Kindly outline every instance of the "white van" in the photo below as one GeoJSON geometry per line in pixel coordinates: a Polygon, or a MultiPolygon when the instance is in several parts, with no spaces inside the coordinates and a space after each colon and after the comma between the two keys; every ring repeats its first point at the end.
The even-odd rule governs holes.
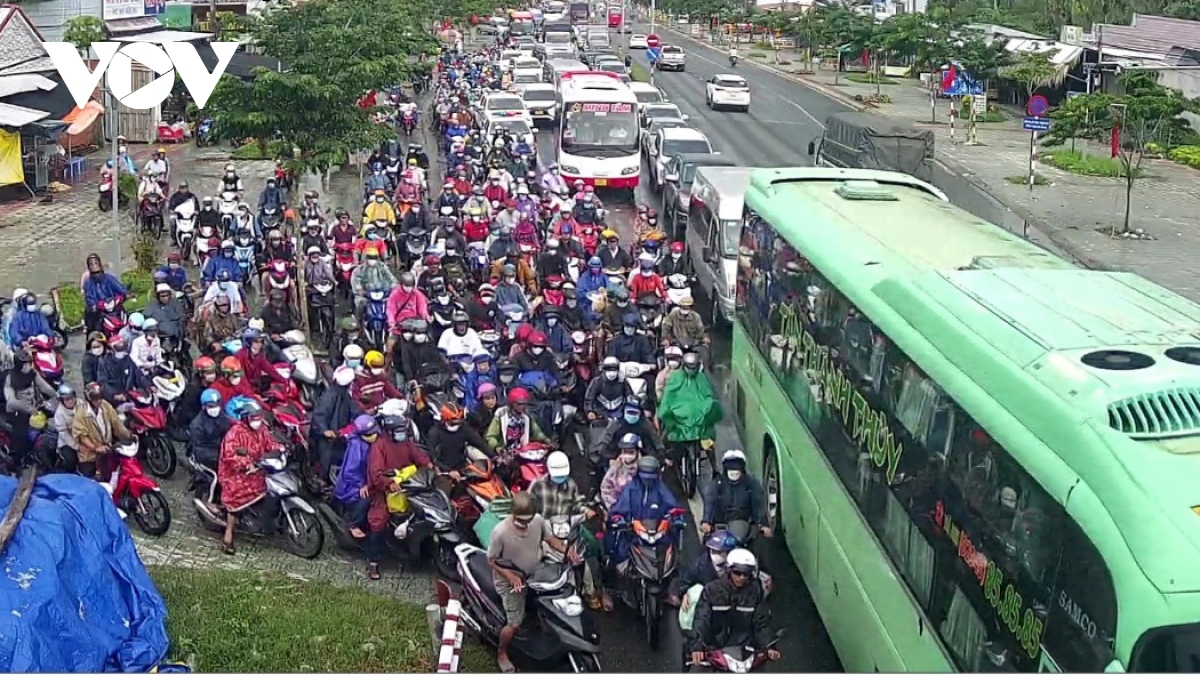
{"type": "Polygon", "coordinates": [[[712,300],[711,326],[731,320],[735,314],[737,265],[743,218],[744,198],[755,168],[729,167],[698,167],[691,190],[685,245],[690,254],[690,261],[701,290],[712,300]]]}

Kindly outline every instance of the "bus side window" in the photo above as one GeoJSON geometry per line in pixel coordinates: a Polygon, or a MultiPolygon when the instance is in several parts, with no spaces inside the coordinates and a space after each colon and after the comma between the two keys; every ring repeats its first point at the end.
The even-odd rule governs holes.
{"type": "MultiPolygon", "coordinates": [[[[1061,532],[1063,554],[1058,567],[1052,597],[1048,600],[1049,609],[1043,643],[1055,662],[1066,672],[1102,672],[1114,657],[1114,641],[1117,629],[1117,603],[1111,574],[1102,556],[1080,526],[1068,517],[1061,532]]],[[[1185,670],[1193,670],[1198,664],[1190,664],[1185,670]]]]}

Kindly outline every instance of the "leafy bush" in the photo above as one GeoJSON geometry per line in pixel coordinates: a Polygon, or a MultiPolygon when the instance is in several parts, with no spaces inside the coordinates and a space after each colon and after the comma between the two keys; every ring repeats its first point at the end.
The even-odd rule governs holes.
{"type": "Polygon", "coordinates": [[[232,159],[245,161],[254,160],[260,160],[267,159],[264,155],[263,149],[257,141],[251,141],[233,151],[231,155],[232,159]]]}
{"type": "Polygon", "coordinates": [[[765,59],[767,55],[763,52],[759,51],[753,51],[748,54],[752,58],[761,59],[765,59]]]}
{"type": "MultiPolygon", "coordinates": [[[[1075,151],[1059,150],[1041,157],[1040,161],[1065,171],[1081,175],[1103,177],[1122,177],[1126,174],[1121,160],[1107,157],[1088,155],[1075,151]]],[[[1141,171],[1137,169],[1135,176],[1141,175],[1141,171]]]]}
{"type": "Polygon", "coordinates": [[[770,41],[759,40],[754,44],[754,48],[758,50],[772,50],[775,48],[770,41]]]}
{"type": "Polygon", "coordinates": [[[158,252],[157,248],[158,240],[153,236],[146,232],[139,232],[134,241],[133,249],[135,262],[138,270],[149,273],[153,271],[158,263],[158,252]]]}
{"type": "Polygon", "coordinates": [[[1192,145],[1187,145],[1172,149],[1167,155],[1170,160],[1190,167],[1200,169],[1200,146],[1192,145]]]}
{"type": "Polygon", "coordinates": [[[132,205],[137,203],[137,195],[138,181],[133,175],[127,174],[121,174],[118,179],[118,187],[119,203],[124,204],[132,205]]]}

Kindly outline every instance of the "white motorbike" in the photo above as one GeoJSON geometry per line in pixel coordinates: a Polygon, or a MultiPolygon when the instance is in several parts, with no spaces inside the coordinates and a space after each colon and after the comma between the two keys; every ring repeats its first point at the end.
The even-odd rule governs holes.
{"type": "Polygon", "coordinates": [[[179,204],[173,211],[173,216],[177,242],[181,257],[185,260],[190,260],[196,237],[196,222],[195,203],[192,199],[179,204]]]}
{"type": "Polygon", "coordinates": [[[228,190],[221,193],[219,208],[223,227],[226,233],[229,233],[236,218],[236,213],[241,202],[238,192],[228,190]]]}
{"type": "Polygon", "coordinates": [[[315,403],[319,393],[318,389],[321,382],[321,376],[316,359],[307,344],[307,339],[303,331],[293,330],[282,335],[284,345],[280,345],[285,358],[292,367],[292,378],[298,382],[302,398],[308,403],[315,403]]]}
{"type": "Polygon", "coordinates": [[[667,297],[669,304],[673,306],[678,306],[683,299],[692,297],[692,292],[686,275],[677,273],[668,276],[666,279],[667,297]]]}
{"type": "Polygon", "coordinates": [[[631,392],[644,406],[647,401],[648,387],[648,378],[645,376],[655,368],[654,364],[646,364],[635,362],[620,362],[620,368],[624,381],[629,384],[631,392]]]}

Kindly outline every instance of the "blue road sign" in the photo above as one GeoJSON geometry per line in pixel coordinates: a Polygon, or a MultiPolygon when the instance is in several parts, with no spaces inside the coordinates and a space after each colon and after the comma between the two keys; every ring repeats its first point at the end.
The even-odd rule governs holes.
{"type": "Polygon", "coordinates": [[[658,60],[661,51],[661,47],[655,47],[651,48],[647,48],[646,52],[648,61],[653,64],[658,60]]]}
{"type": "Polygon", "coordinates": [[[1041,117],[1026,117],[1023,121],[1023,129],[1031,131],[1048,131],[1051,127],[1051,121],[1049,118],[1041,117]]]}

